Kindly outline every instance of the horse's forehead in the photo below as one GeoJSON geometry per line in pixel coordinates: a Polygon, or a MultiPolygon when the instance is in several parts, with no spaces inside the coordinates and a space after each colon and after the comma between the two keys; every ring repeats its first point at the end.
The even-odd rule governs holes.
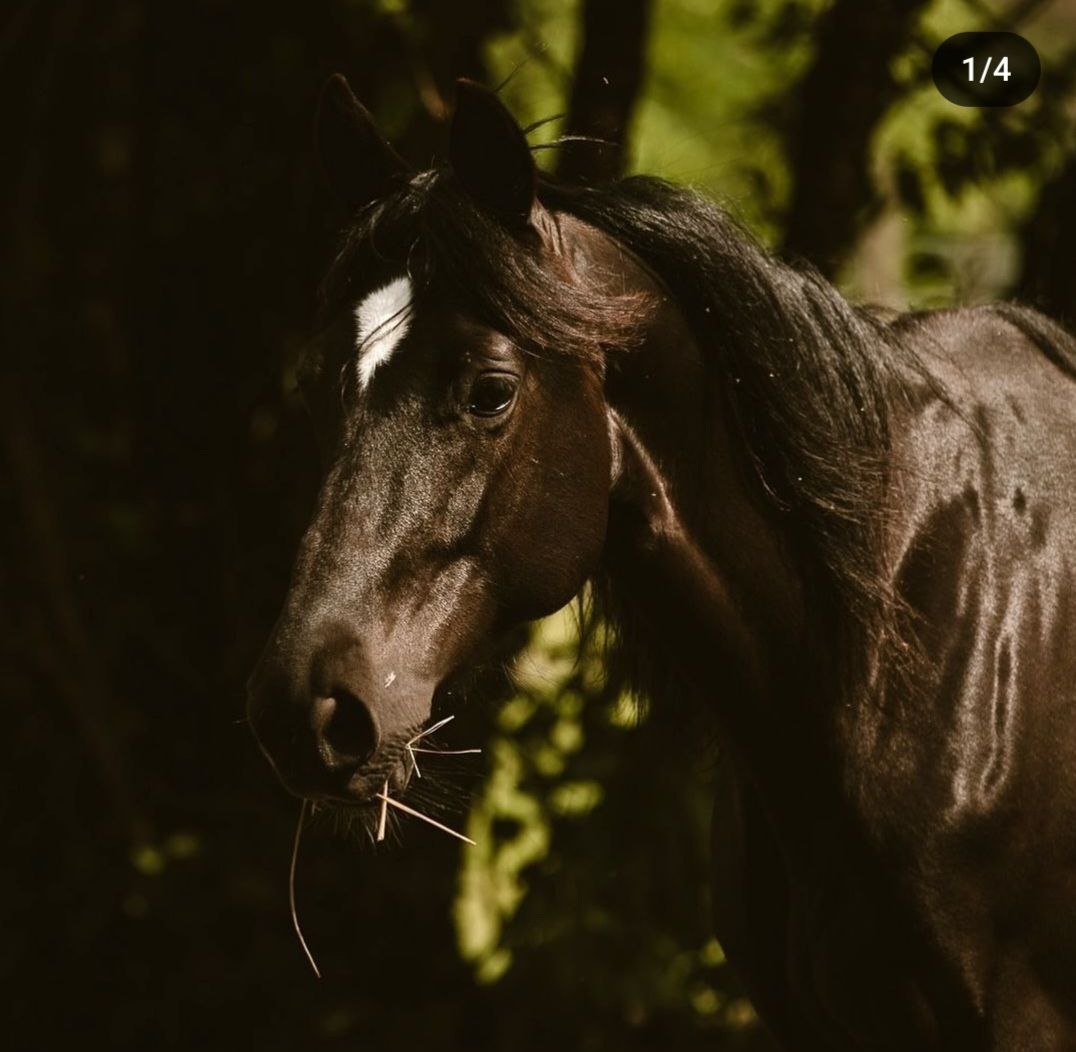
{"type": "Polygon", "coordinates": [[[504,333],[481,322],[467,311],[439,298],[421,297],[416,301],[414,285],[408,275],[401,275],[360,296],[353,306],[356,370],[360,388],[367,389],[376,370],[400,351],[401,345],[410,334],[409,354],[418,349],[418,339],[424,334],[426,339],[433,338],[438,349],[466,347],[469,352],[485,353],[495,360],[503,359],[512,341],[504,333]]]}
{"type": "Polygon", "coordinates": [[[367,387],[376,369],[391,358],[410,329],[412,319],[414,291],[410,277],[402,275],[363,295],[354,308],[358,377],[361,388],[367,387]]]}

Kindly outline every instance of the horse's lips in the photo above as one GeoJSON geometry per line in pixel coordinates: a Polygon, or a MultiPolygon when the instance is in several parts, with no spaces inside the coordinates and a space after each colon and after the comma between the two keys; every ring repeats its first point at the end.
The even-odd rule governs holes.
{"type": "Polygon", "coordinates": [[[405,753],[396,762],[387,775],[369,768],[356,772],[347,786],[348,796],[338,801],[346,806],[357,807],[380,807],[379,794],[387,790],[389,796],[403,793],[409,786],[414,775],[415,768],[405,753]]]}

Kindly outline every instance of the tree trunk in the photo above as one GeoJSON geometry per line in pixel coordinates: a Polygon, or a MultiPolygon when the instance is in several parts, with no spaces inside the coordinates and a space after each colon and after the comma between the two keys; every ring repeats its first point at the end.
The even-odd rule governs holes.
{"type": "Polygon", "coordinates": [[[627,131],[639,93],[645,70],[645,53],[652,0],[587,0],[583,12],[583,40],[573,79],[566,130],[566,135],[595,137],[603,143],[568,142],[561,149],[556,173],[566,180],[593,183],[610,181],[621,175],[625,167],[627,131]]]}
{"type": "MultiPolygon", "coordinates": [[[[489,84],[490,74],[485,56],[486,45],[493,37],[513,31],[518,23],[515,8],[506,0],[490,0],[474,6],[423,0],[411,9],[421,21],[424,32],[417,34],[403,26],[397,26],[398,47],[406,59],[406,67],[421,104],[407,127],[393,143],[403,156],[421,168],[446,152],[448,123],[454,100],[454,81],[461,76],[489,84]]],[[[380,76],[382,84],[386,79],[383,71],[380,76]]]]}
{"type": "Polygon", "coordinates": [[[838,0],[819,21],[815,58],[799,86],[799,103],[789,130],[788,147],[792,178],[792,191],[782,248],[786,254],[806,258],[828,275],[833,274],[854,244],[865,214],[876,199],[869,166],[870,144],[875,127],[898,93],[890,68],[893,58],[904,49],[927,0],[882,0],[867,4],[859,0],[838,0]]]}
{"type": "Polygon", "coordinates": [[[1017,286],[1017,295],[1059,320],[1071,326],[1076,324],[1076,268],[1072,263],[1073,246],[1076,242],[1076,157],[1070,157],[1063,169],[1042,189],[1037,206],[1019,234],[1023,255],[1023,270],[1017,286]]]}

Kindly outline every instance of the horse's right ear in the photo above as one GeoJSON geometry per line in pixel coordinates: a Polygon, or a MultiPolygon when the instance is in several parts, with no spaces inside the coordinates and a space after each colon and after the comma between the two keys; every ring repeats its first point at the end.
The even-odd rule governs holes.
{"type": "Polygon", "coordinates": [[[339,73],[329,78],[321,92],[315,125],[315,146],[326,177],[335,194],[351,212],[383,196],[411,172],[409,167],[378,130],[371,115],[355,97],[346,79],[339,73]]]}
{"type": "Polygon", "coordinates": [[[450,132],[449,154],[453,170],[462,187],[476,202],[515,224],[530,224],[536,200],[536,168],[524,132],[495,93],[471,80],[460,78],[457,82],[457,101],[450,132]]]}

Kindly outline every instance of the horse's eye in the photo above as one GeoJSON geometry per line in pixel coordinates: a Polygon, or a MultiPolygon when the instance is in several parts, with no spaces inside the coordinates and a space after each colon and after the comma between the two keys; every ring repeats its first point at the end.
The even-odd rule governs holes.
{"type": "Polygon", "coordinates": [[[517,383],[515,377],[504,373],[487,372],[479,375],[473,382],[467,397],[466,408],[473,415],[485,417],[495,416],[506,411],[514,399],[517,383]]]}

